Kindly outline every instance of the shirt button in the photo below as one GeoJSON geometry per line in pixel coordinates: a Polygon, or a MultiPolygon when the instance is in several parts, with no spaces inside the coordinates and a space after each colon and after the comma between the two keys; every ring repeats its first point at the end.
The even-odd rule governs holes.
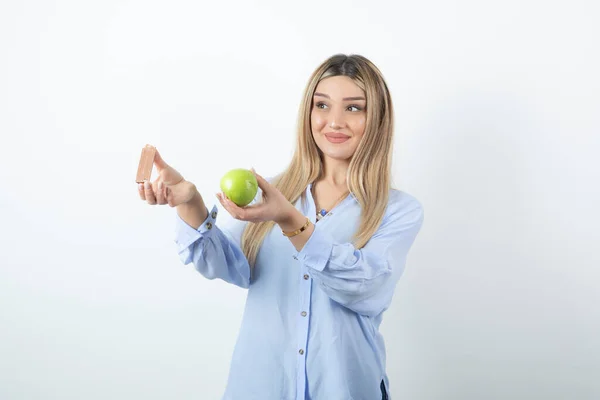
{"type": "Polygon", "coordinates": [[[213,211],[211,214],[211,216],[214,220],[217,216],[217,211],[213,211]]]}
{"type": "Polygon", "coordinates": [[[306,311],[302,311],[301,314],[303,317],[306,317],[307,313],[306,311]]]}
{"type": "Polygon", "coordinates": [[[206,225],[206,227],[208,230],[212,229],[212,224],[211,222],[207,222],[206,225]]]}
{"type": "Polygon", "coordinates": [[[306,280],[310,279],[309,278],[309,275],[308,274],[304,274],[303,278],[306,280]]]}
{"type": "Polygon", "coordinates": [[[300,355],[303,355],[304,354],[304,350],[302,349],[300,349],[299,352],[300,355]]]}

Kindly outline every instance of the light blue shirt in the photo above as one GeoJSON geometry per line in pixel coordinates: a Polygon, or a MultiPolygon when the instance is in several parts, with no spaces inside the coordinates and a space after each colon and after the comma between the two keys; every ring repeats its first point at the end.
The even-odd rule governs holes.
{"type": "MultiPolygon", "coordinates": [[[[199,272],[208,279],[218,278],[248,290],[243,319],[231,362],[228,381],[223,400],[374,400],[382,398],[381,381],[389,389],[384,341],[379,329],[383,313],[390,305],[395,287],[405,267],[408,253],[423,223],[423,209],[419,201],[405,192],[392,189],[383,222],[366,246],[358,250],[351,244],[352,236],[360,222],[361,207],[351,193],[315,225],[314,231],[299,253],[276,225],[266,237],[257,256],[256,267],[251,281],[248,262],[241,250],[240,241],[246,222],[233,219],[225,210],[220,217],[227,222],[216,224],[218,209],[215,205],[199,229],[194,229],[177,216],[175,240],[181,260],[185,265],[192,263],[199,272]]],[[[316,211],[309,184],[306,190],[306,201],[298,200],[294,206],[315,223],[316,211]]],[[[259,190],[255,202],[263,196],[259,190]]]]}

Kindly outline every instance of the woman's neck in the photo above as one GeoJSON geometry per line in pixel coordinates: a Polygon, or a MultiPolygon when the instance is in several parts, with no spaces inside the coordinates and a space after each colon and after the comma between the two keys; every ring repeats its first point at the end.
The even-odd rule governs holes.
{"type": "Polygon", "coordinates": [[[337,188],[344,191],[347,186],[347,173],[349,165],[349,161],[345,160],[338,160],[326,157],[325,156],[324,163],[324,170],[322,176],[318,180],[318,182],[326,183],[324,184],[332,188],[337,188]]]}

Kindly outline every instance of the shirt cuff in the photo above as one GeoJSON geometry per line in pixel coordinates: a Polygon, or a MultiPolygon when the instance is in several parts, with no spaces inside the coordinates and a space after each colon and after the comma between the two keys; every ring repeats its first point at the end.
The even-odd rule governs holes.
{"type": "Polygon", "coordinates": [[[181,249],[187,248],[200,238],[208,235],[214,230],[218,213],[218,209],[216,205],[214,205],[209,213],[207,217],[199,227],[195,229],[184,221],[177,213],[175,218],[177,219],[176,226],[175,241],[181,249]]]}
{"type": "Polygon", "coordinates": [[[331,255],[334,243],[332,237],[328,233],[321,230],[318,225],[315,225],[313,232],[297,256],[304,264],[313,269],[319,271],[323,271],[331,255]]]}

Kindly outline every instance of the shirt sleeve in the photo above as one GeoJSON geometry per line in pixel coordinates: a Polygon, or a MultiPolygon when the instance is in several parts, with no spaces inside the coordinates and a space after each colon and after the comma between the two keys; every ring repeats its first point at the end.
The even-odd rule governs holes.
{"type": "Polygon", "coordinates": [[[245,223],[238,221],[231,223],[227,230],[219,228],[216,223],[218,209],[215,204],[199,228],[195,229],[182,220],[180,216],[176,213],[176,223],[175,242],[177,246],[179,256],[184,265],[192,263],[198,272],[208,279],[218,278],[243,288],[248,288],[250,283],[250,269],[249,264],[240,247],[240,242],[245,223]]]}
{"type": "Polygon", "coordinates": [[[423,223],[424,215],[422,206],[415,198],[408,202],[388,207],[393,209],[384,218],[380,227],[362,249],[355,248],[352,243],[336,243],[328,232],[322,228],[322,225],[316,224],[313,233],[296,257],[309,268],[314,279],[331,299],[360,314],[372,317],[376,316],[389,307],[396,284],[403,272],[409,251],[423,223]]]}

